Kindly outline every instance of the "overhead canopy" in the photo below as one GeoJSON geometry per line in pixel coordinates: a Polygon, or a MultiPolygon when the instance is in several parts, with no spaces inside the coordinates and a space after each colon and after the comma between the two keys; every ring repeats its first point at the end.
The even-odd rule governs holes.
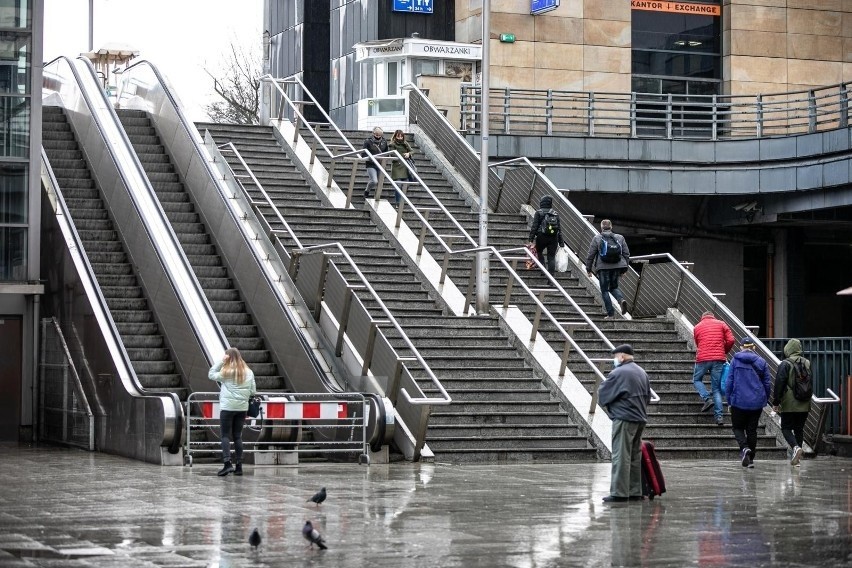
{"type": "Polygon", "coordinates": [[[106,44],[97,50],[81,54],[95,63],[108,64],[120,64],[128,62],[139,55],[139,50],[128,44],[111,42],[106,44]]]}

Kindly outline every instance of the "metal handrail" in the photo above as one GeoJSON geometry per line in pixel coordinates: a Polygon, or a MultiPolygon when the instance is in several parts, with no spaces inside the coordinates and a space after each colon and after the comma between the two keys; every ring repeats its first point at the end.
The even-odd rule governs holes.
{"type": "MultiPolygon", "coordinates": [[[[349,264],[365,289],[371,294],[372,298],[379,306],[387,319],[395,328],[406,345],[412,352],[430,379],[442,395],[441,399],[411,397],[403,387],[399,390],[407,400],[413,404],[447,404],[451,403],[451,398],[389,310],[341,243],[337,242],[310,246],[303,245],[296,234],[284,218],[279,209],[243,158],[239,151],[233,144],[229,142],[218,147],[228,149],[236,158],[263,197],[262,203],[253,199],[241,182],[237,184],[243,189],[245,199],[254,208],[256,213],[260,215],[259,206],[265,206],[270,207],[277,221],[282,223],[288,235],[294,242],[298,248],[292,251],[295,256],[301,254],[308,254],[314,251],[336,248],[349,264]]],[[[279,234],[273,233],[270,237],[280,241],[279,234]]],[[[244,177],[234,174],[234,178],[244,177]]]]}
{"type": "Polygon", "coordinates": [[[294,256],[314,253],[331,249],[335,249],[342,255],[353,270],[364,288],[372,297],[389,322],[400,335],[406,346],[413,353],[415,360],[420,364],[432,383],[438,390],[442,397],[438,398],[421,397],[417,398],[411,397],[404,388],[400,388],[400,392],[408,402],[416,405],[429,404],[447,405],[451,403],[452,399],[400,325],[389,309],[361,271],[341,243],[336,242],[310,246],[293,251],[294,256]]]}
{"type": "Polygon", "coordinates": [[[91,451],[95,451],[95,440],[94,415],[92,411],[83,387],[81,379],[74,362],[63,333],[56,318],[53,317],[42,320],[43,328],[50,322],[56,330],[57,337],[61,344],[61,348],[65,358],[71,371],[74,387],[74,391],[80,403],[89,423],[88,434],[88,442],[87,449],[91,451]]]}
{"type": "MultiPolygon", "coordinates": [[[[813,89],[755,95],[681,95],[633,92],[629,93],[518,89],[492,89],[489,110],[493,133],[581,134],[589,136],[655,136],[653,130],[659,130],[665,138],[704,138],[709,139],[778,136],[846,127],[849,123],[849,91],[852,81],[813,89]]],[[[480,85],[462,84],[460,88],[461,130],[470,133],[477,133],[482,106],[480,85]]]]}

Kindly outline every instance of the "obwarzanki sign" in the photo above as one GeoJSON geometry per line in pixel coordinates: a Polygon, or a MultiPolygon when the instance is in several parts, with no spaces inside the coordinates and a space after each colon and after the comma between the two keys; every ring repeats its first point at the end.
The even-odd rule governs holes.
{"type": "Polygon", "coordinates": [[[374,58],[401,57],[409,56],[418,57],[426,57],[436,59],[473,60],[481,60],[481,45],[450,42],[421,40],[406,38],[402,39],[361,43],[354,46],[356,50],[356,61],[374,58]]]}

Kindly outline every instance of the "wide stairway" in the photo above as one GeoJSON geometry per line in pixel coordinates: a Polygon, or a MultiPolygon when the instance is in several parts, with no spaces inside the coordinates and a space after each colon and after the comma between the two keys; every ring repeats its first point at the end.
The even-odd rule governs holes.
{"type": "Polygon", "coordinates": [[[214,313],[230,346],[238,348],[255,375],[258,390],[285,390],[285,380],[275,364],[255,323],[216,249],[206,226],[202,223],[188,192],[179,177],[147,114],[143,111],[119,110],[117,113],[149,180],[214,313]]]}
{"type": "MultiPolygon", "coordinates": [[[[440,461],[570,461],[594,459],[596,453],[565,411],[510,344],[509,339],[492,318],[460,318],[447,316],[393,247],[388,246],[387,237],[374,226],[367,211],[359,209],[342,210],[325,207],[277,143],[270,128],[227,125],[198,124],[199,131],[209,129],[218,144],[233,142],[304,246],[341,242],[431,369],[453,398],[451,406],[433,406],[426,442],[440,461]]],[[[375,300],[364,290],[356,290],[357,294],[377,320],[385,317],[375,300]]],[[[437,392],[422,370],[414,367],[412,372],[426,395],[435,396],[437,392]]],[[[404,342],[392,328],[384,327],[400,356],[408,355],[404,342]]],[[[349,265],[337,261],[337,265],[352,284],[359,283],[349,265]]],[[[242,172],[241,166],[226,153],[236,174],[242,172]]],[[[278,223],[269,215],[270,222],[278,229],[278,223]]]]}
{"type": "MultiPolygon", "coordinates": [[[[664,319],[632,320],[620,318],[606,319],[603,306],[581,281],[586,271],[571,264],[568,271],[557,275],[558,282],[604,333],[613,344],[630,343],[636,350],[638,363],[645,368],[661,401],[652,405],[644,438],[654,442],[663,458],[705,459],[736,459],[738,451],[730,430],[730,417],[726,412],[724,428],[716,426],[712,412],[700,413],[702,402],[694,390],[692,379],[694,353],[686,342],[679,337],[674,324],[664,319]]],[[[440,170],[424,153],[409,135],[418,174],[469,235],[478,241],[478,216],[440,170]]],[[[526,216],[519,214],[489,214],[488,243],[500,250],[514,249],[524,246],[529,236],[529,223],[526,216]]],[[[575,339],[589,358],[609,359],[611,355],[598,335],[588,328],[579,327],[574,333],[575,339]]],[[[578,312],[564,300],[555,301],[556,295],[544,295],[542,300],[558,322],[579,321],[578,312]]],[[[490,297],[492,304],[503,305],[508,273],[492,264],[490,279],[490,297]]],[[[592,393],[594,389],[594,373],[575,351],[569,357],[569,368],[592,393]]],[[[786,450],[760,425],[758,445],[764,457],[784,458],[786,450]]],[[[532,320],[536,310],[535,301],[515,283],[510,301],[532,320]]],[[[562,352],[565,337],[550,321],[542,316],[541,333],[558,354],[562,352]]],[[[462,260],[452,259],[450,263],[449,275],[460,289],[465,289],[470,277],[470,267],[462,260]]],[[[537,290],[553,288],[539,270],[525,270],[521,261],[517,271],[529,287],[537,290]]],[[[453,234],[457,231],[450,221],[432,212],[432,224],[440,234],[453,234]]],[[[416,206],[434,207],[432,200],[413,186],[409,196],[416,206]]],[[[358,167],[355,196],[361,200],[367,177],[363,167],[358,167]]],[[[344,131],[345,135],[357,149],[370,132],[344,131]]],[[[426,248],[439,259],[443,253],[435,238],[429,235],[426,240],[426,248]]],[[[334,178],[343,189],[349,181],[349,170],[339,167],[334,178]]],[[[416,231],[420,225],[414,214],[408,210],[403,217],[416,231]]],[[[328,142],[339,142],[339,138],[327,130],[320,130],[328,142]]],[[[393,191],[383,191],[383,198],[392,199],[393,191]]],[[[585,260],[586,250],[578,251],[581,260],[585,260]]]]}
{"type": "Polygon", "coordinates": [[[187,393],[158,324],[148,304],[136,275],[90,172],[88,165],[63,110],[57,107],[44,106],[43,111],[43,145],[86,254],[137,376],[142,386],[156,392],[174,392],[183,400],[187,393]]]}

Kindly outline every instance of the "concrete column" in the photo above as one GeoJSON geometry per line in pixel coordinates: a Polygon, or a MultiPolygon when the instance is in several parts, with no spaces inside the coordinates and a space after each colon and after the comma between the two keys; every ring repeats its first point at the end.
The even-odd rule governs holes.
{"type": "Polygon", "coordinates": [[[725,293],[720,299],[738,318],[743,318],[744,293],[743,270],[743,245],[739,243],[697,238],[689,238],[673,242],[673,254],[678,260],[694,262],[693,271],[696,277],[713,293],[725,293]]]}
{"type": "Polygon", "coordinates": [[[774,245],[774,269],[773,273],[774,279],[774,337],[788,337],[788,307],[787,303],[788,295],[788,266],[789,254],[787,248],[787,229],[777,229],[773,231],[774,245]]]}

